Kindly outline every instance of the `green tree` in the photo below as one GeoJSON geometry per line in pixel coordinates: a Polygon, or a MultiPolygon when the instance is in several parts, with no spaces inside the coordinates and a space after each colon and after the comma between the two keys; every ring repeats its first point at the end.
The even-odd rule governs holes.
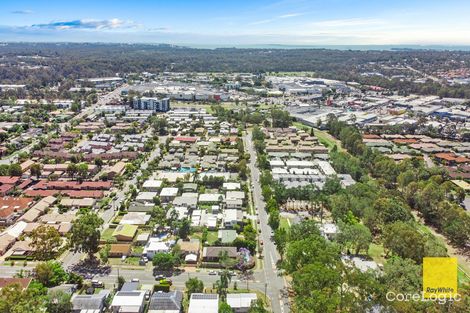
{"type": "Polygon", "coordinates": [[[77,113],[81,111],[81,106],[79,102],[78,101],[74,101],[71,106],[71,111],[75,113],[77,113]]]}
{"type": "Polygon", "coordinates": [[[68,275],[62,267],[61,264],[55,261],[49,261],[45,262],[41,262],[34,268],[35,278],[42,284],[47,287],[53,287],[58,285],[68,280],[68,275]]]}
{"type": "Polygon", "coordinates": [[[260,299],[256,299],[258,300],[253,301],[248,312],[249,313],[268,313],[268,312],[265,307],[263,301],[260,299]]]}
{"type": "Polygon", "coordinates": [[[189,278],[186,282],[185,284],[188,295],[189,298],[192,293],[202,293],[204,289],[204,284],[202,280],[198,280],[200,279],[193,277],[195,278],[189,278]]]}
{"type": "Polygon", "coordinates": [[[99,158],[95,158],[94,160],[94,164],[99,168],[103,168],[102,167],[104,163],[102,159],[98,157],[99,158]]]}
{"type": "Polygon", "coordinates": [[[88,176],[88,168],[89,168],[87,163],[81,163],[77,165],[77,171],[80,178],[81,179],[83,180],[84,179],[88,176]]]}
{"type": "Polygon", "coordinates": [[[95,213],[87,210],[79,215],[73,222],[69,240],[71,249],[75,252],[83,252],[88,254],[89,258],[92,258],[95,253],[99,250],[100,233],[99,229],[103,223],[103,220],[95,213]]]}
{"type": "Polygon", "coordinates": [[[223,270],[220,274],[220,278],[215,282],[214,287],[221,298],[223,302],[224,301],[226,300],[227,290],[231,280],[231,276],[228,270],[223,270]]]}
{"type": "Polygon", "coordinates": [[[231,307],[225,302],[221,302],[219,306],[218,313],[233,313],[233,311],[231,307]]]}
{"type": "Polygon", "coordinates": [[[53,291],[48,294],[47,299],[46,305],[47,313],[70,313],[72,310],[71,295],[59,290],[60,291],[53,291]]]}
{"type": "Polygon", "coordinates": [[[56,257],[62,244],[62,239],[60,233],[54,227],[43,224],[33,230],[30,235],[31,241],[30,245],[34,251],[34,259],[42,261],[53,259],[56,257]]]}
{"type": "Polygon", "coordinates": [[[187,219],[183,219],[180,224],[178,229],[178,233],[179,237],[183,239],[187,239],[190,233],[190,231],[191,225],[189,220],[187,219]]]}
{"type": "Polygon", "coordinates": [[[227,251],[220,251],[219,254],[219,263],[222,268],[226,269],[231,268],[236,264],[236,260],[231,259],[229,256],[227,251]]]}
{"type": "Polygon", "coordinates": [[[30,171],[32,176],[36,176],[37,180],[41,175],[41,165],[39,163],[35,163],[31,166],[30,171]]]}
{"type": "Polygon", "coordinates": [[[43,313],[45,309],[45,292],[39,289],[33,288],[29,288],[25,290],[18,284],[11,284],[4,287],[0,290],[0,313],[22,313],[26,312],[31,313],[43,313]]]}
{"type": "Polygon", "coordinates": [[[20,164],[11,164],[9,168],[9,175],[12,176],[21,176],[23,172],[22,171],[20,164]]]}
{"type": "Polygon", "coordinates": [[[69,164],[68,165],[66,171],[69,175],[73,180],[73,178],[77,172],[78,168],[77,170],[77,165],[75,163],[71,163],[69,164]]]}
{"type": "Polygon", "coordinates": [[[278,210],[273,210],[269,215],[269,217],[268,222],[272,229],[275,230],[279,228],[280,222],[280,214],[278,210]]]}
{"type": "Polygon", "coordinates": [[[283,228],[278,228],[274,233],[274,241],[276,245],[276,248],[280,255],[282,260],[285,250],[287,243],[288,236],[287,231],[283,228]]]}
{"type": "Polygon", "coordinates": [[[396,222],[386,226],[383,235],[383,244],[387,253],[391,252],[403,258],[409,258],[421,264],[424,253],[425,238],[410,224],[402,222],[396,222]]]}
{"type": "Polygon", "coordinates": [[[365,226],[359,223],[347,224],[342,222],[338,225],[340,225],[340,231],[337,237],[337,240],[344,248],[353,250],[355,254],[359,254],[361,250],[367,252],[369,247],[372,241],[372,236],[370,230],[365,226]]]}
{"type": "Polygon", "coordinates": [[[108,241],[105,246],[101,248],[99,252],[100,258],[102,262],[107,263],[107,261],[108,263],[109,253],[111,249],[111,245],[108,241]]]}
{"type": "Polygon", "coordinates": [[[341,273],[336,269],[325,265],[319,262],[315,262],[310,264],[309,264],[294,273],[293,278],[293,282],[294,290],[297,294],[295,301],[298,312],[319,312],[332,313],[338,311],[338,307],[341,301],[341,296],[339,292],[339,287],[342,281],[341,278],[341,273]]]}
{"type": "Polygon", "coordinates": [[[172,270],[175,264],[175,260],[173,255],[169,253],[156,253],[153,258],[152,260],[153,264],[157,270],[163,271],[167,271],[172,270]]]}
{"type": "Polygon", "coordinates": [[[124,277],[119,275],[117,278],[117,289],[120,290],[121,290],[122,287],[126,281],[124,277]]]}

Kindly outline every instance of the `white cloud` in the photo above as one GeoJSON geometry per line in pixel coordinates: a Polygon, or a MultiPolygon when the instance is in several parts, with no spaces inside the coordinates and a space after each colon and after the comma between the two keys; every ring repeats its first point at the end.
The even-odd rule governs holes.
{"type": "Polygon", "coordinates": [[[84,19],[64,21],[59,21],[42,24],[35,24],[31,25],[31,28],[42,29],[50,29],[63,30],[74,29],[97,30],[109,30],[124,29],[135,28],[139,25],[131,21],[126,21],[115,18],[108,20],[104,20],[84,19]]]}
{"type": "Polygon", "coordinates": [[[283,19],[287,18],[290,18],[304,15],[304,13],[290,13],[288,14],[280,15],[279,18],[283,19]]]}

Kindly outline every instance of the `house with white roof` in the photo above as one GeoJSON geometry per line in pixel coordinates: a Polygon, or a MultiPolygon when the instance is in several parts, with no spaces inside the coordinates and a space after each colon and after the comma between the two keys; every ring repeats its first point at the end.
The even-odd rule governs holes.
{"type": "Polygon", "coordinates": [[[243,212],[239,210],[235,209],[225,209],[223,213],[223,221],[224,227],[228,228],[232,228],[233,227],[237,224],[241,223],[243,219],[243,212]]]}
{"type": "Polygon", "coordinates": [[[135,200],[136,202],[145,203],[153,203],[153,201],[154,197],[158,196],[158,194],[157,192],[153,192],[145,191],[146,192],[141,192],[137,195],[135,200]]]}
{"type": "Polygon", "coordinates": [[[253,302],[257,301],[257,295],[254,293],[239,293],[235,294],[227,294],[226,302],[232,309],[234,313],[248,313],[253,302]]]}
{"type": "Polygon", "coordinates": [[[222,201],[223,201],[225,195],[217,193],[211,194],[205,193],[199,195],[199,201],[198,199],[199,204],[217,204],[222,201]]]}
{"type": "Polygon", "coordinates": [[[224,190],[229,191],[239,190],[241,189],[241,185],[240,183],[230,182],[226,182],[228,183],[223,183],[223,186],[222,186],[224,190]]]}
{"type": "Polygon", "coordinates": [[[219,296],[220,295],[216,294],[193,293],[192,292],[190,300],[188,313],[218,313],[219,301],[219,296]]]}
{"type": "Polygon", "coordinates": [[[142,188],[144,191],[153,192],[158,192],[160,189],[162,185],[162,180],[156,180],[150,179],[148,180],[147,180],[143,183],[142,188]]]}
{"type": "Polygon", "coordinates": [[[144,311],[145,295],[145,291],[118,291],[115,295],[111,304],[110,308],[113,313],[141,313],[144,311]]]}
{"type": "Polygon", "coordinates": [[[169,203],[173,201],[176,197],[178,194],[179,189],[174,187],[165,187],[164,189],[163,187],[160,193],[160,198],[162,203],[169,203]]]}
{"type": "Polygon", "coordinates": [[[151,217],[150,215],[143,212],[129,212],[123,216],[122,217],[120,222],[118,223],[120,224],[139,225],[143,225],[147,224],[151,217]]]}
{"type": "Polygon", "coordinates": [[[162,241],[160,238],[156,238],[152,237],[152,239],[151,237],[145,246],[144,245],[143,254],[146,256],[150,259],[151,259],[158,253],[169,253],[171,250],[171,246],[170,242],[166,241],[162,241]]]}

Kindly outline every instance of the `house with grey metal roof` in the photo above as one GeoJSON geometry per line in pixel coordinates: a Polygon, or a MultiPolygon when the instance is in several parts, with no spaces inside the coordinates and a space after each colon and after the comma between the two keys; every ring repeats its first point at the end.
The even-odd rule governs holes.
{"type": "Polygon", "coordinates": [[[172,291],[167,293],[163,292],[156,292],[151,296],[149,306],[148,313],[180,313],[182,309],[183,292],[179,291],[172,291]]]}
{"type": "Polygon", "coordinates": [[[106,301],[110,294],[110,290],[101,290],[99,293],[90,295],[80,294],[73,295],[71,299],[72,305],[72,313],[101,313],[105,311],[106,307],[106,301]]]}

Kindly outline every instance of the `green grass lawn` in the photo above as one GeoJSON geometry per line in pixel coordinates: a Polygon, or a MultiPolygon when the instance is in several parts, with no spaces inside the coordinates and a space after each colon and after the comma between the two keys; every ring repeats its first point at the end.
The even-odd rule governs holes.
{"type": "Polygon", "coordinates": [[[101,235],[101,239],[102,241],[106,241],[110,240],[111,241],[115,241],[115,239],[112,235],[114,231],[114,229],[110,228],[108,228],[104,230],[101,235]]]}
{"type": "Polygon", "coordinates": [[[132,252],[135,253],[143,253],[144,247],[142,246],[132,246],[132,252]]]}
{"type": "Polygon", "coordinates": [[[288,230],[289,229],[291,225],[289,219],[285,217],[280,217],[280,227],[286,230],[288,230]]]}
{"type": "Polygon", "coordinates": [[[466,275],[462,268],[459,267],[458,270],[458,285],[461,286],[462,286],[470,282],[470,278],[466,275]]]}
{"type": "MultiPolygon", "coordinates": [[[[216,231],[208,231],[207,240],[208,244],[210,245],[214,243],[218,238],[218,232],[216,231]]],[[[202,240],[202,232],[196,232],[191,235],[192,238],[196,238],[200,240],[202,240]]]]}
{"type": "Polygon", "coordinates": [[[216,241],[218,240],[218,232],[216,231],[208,231],[208,235],[207,238],[208,244],[212,244],[216,241]]]}
{"type": "Polygon", "coordinates": [[[380,245],[373,243],[369,246],[368,254],[374,261],[381,264],[385,264],[386,262],[385,258],[381,255],[384,253],[384,249],[382,245],[380,243],[380,245]]]}

